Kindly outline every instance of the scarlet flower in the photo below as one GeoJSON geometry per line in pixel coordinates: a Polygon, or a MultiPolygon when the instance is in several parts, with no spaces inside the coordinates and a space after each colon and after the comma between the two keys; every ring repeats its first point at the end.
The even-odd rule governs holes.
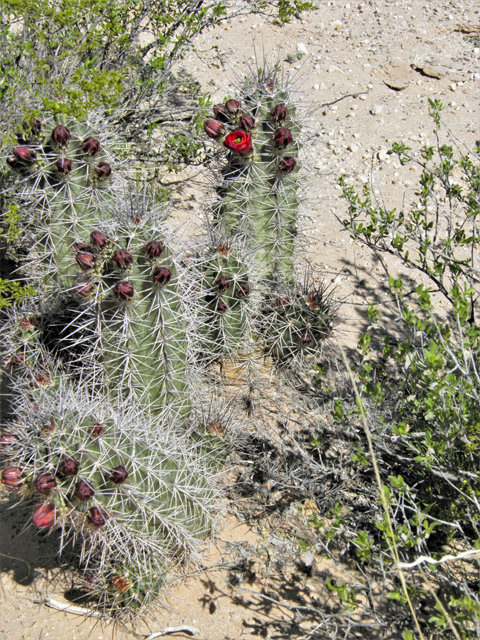
{"type": "Polygon", "coordinates": [[[247,132],[251,131],[255,126],[255,120],[251,115],[247,114],[240,116],[240,120],[239,122],[241,129],[242,129],[247,132]]]}
{"type": "Polygon", "coordinates": [[[95,170],[95,172],[99,179],[103,179],[108,177],[111,173],[111,167],[108,163],[101,161],[97,166],[95,170]]]}
{"type": "Polygon", "coordinates": [[[45,528],[50,527],[55,524],[58,514],[58,510],[56,506],[51,503],[41,505],[37,506],[34,511],[32,517],[32,522],[35,527],[40,528],[45,528]]]}
{"type": "Polygon", "coordinates": [[[79,251],[75,256],[76,261],[81,268],[81,269],[85,271],[94,268],[96,263],[96,259],[94,255],[86,252],[79,251]]]}
{"type": "Polygon", "coordinates": [[[116,284],[113,290],[113,292],[116,298],[121,301],[128,301],[132,299],[134,295],[134,287],[130,282],[126,281],[121,281],[116,284]]]}
{"type": "Polygon", "coordinates": [[[271,110],[270,114],[272,119],[276,122],[278,122],[283,121],[287,119],[289,115],[288,111],[285,105],[283,104],[278,104],[271,110]]]}
{"type": "Polygon", "coordinates": [[[1,479],[2,483],[10,487],[15,489],[20,487],[25,481],[22,470],[19,468],[7,468],[2,472],[1,479]]]}
{"type": "Polygon", "coordinates": [[[67,174],[71,172],[73,167],[73,164],[71,159],[59,157],[56,161],[55,165],[58,172],[62,174],[67,174]]]}
{"type": "Polygon", "coordinates": [[[145,249],[146,254],[150,259],[154,259],[160,257],[164,249],[164,247],[161,242],[153,240],[146,244],[145,249]]]}
{"type": "Polygon", "coordinates": [[[127,470],[122,466],[117,466],[111,470],[110,478],[113,483],[117,484],[121,484],[127,480],[128,474],[127,470]]]}
{"type": "Polygon", "coordinates": [[[56,481],[54,475],[48,472],[43,472],[45,473],[40,474],[35,482],[35,489],[40,493],[44,495],[49,495],[52,490],[56,487],[56,481]]]}
{"type": "Polygon", "coordinates": [[[84,152],[88,155],[92,156],[96,154],[100,149],[100,142],[96,139],[90,136],[82,141],[82,148],[84,152]]]}
{"type": "Polygon", "coordinates": [[[107,234],[106,234],[101,231],[97,230],[93,230],[90,234],[90,239],[92,244],[96,247],[101,250],[109,244],[110,240],[107,234]]]}
{"type": "Polygon", "coordinates": [[[87,517],[91,524],[97,527],[104,525],[106,521],[109,517],[107,513],[102,509],[98,507],[92,507],[89,511],[89,513],[87,517]]]}
{"type": "Polygon", "coordinates": [[[221,104],[218,104],[213,106],[213,110],[215,118],[216,118],[222,122],[229,122],[230,120],[229,113],[225,105],[221,104]]]}
{"type": "Polygon", "coordinates": [[[242,156],[248,155],[252,150],[252,140],[250,132],[245,132],[241,130],[237,130],[227,135],[224,142],[224,146],[228,149],[242,156]]]}
{"type": "Polygon", "coordinates": [[[112,263],[118,268],[125,269],[129,267],[133,262],[133,255],[124,249],[121,249],[114,252],[111,258],[112,263]]]}
{"type": "Polygon", "coordinates": [[[154,280],[156,284],[163,285],[167,284],[170,280],[171,276],[171,272],[168,268],[162,267],[156,267],[153,271],[152,275],[154,280]]]}
{"type": "Polygon", "coordinates": [[[275,143],[279,148],[285,148],[288,144],[292,142],[292,135],[290,130],[285,128],[279,128],[275,133],[273,138],[275,143]]]}
{"type": "Polygon", "coordinates": [[[284,173],[290,173],[295,168],[296,164],[296,160],[292,157],[285,157],[280,160],[278,166],[279,170],[283,172],[284,173]]]}
{"type": "Polygon", "coordinates": [[[230,114],[235,115],[239,110],[241,106],[239,101],[238,103],[238,101],[234,99],[230,99],[225,103],[225,107],[230,114]]]}
{"type": "Polygon", "coordinates": [[[53,142],[59,145],[63,145],[67,144],[71,137],[69,130],[65,126],[61,125],[57,125],[52,131],[51,138],[53,142]]]}
{"type": "Polygon", "coordinates": [[[87,484],[84,480],[80,479],[77,483],[75,488],[74,495],[76,498],[82,501],[86,501],[92,498],[95,494],[94,489],[87,484]]]}
{"type": "Polygon", "coordinates": [[[224,131],[224,127],[222,123],[216,120],[209,119],[204,122],[204,129],[207,135],[212,138],[216,139],[223,135],[224,131]]]}
{"type": "Polygon", "coordinates": [[[66,458],[59,464],[58,471],[61,476],[67,477],[74,476],[78,474],[80,468],[80,464],[79,460],[70,458],[66,458]]]}

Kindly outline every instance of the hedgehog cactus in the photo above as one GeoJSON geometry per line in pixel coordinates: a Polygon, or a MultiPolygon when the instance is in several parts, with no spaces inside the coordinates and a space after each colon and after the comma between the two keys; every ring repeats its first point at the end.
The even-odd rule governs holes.
{"type": "Polygon", "coordinates": [[[142,592],[151,591],[151,584],[160,585],[166,559],[176,557],[179,561],[194,553],[212,525],[211,513],[216,497],[213,482],[214,475],[199,446],[178,435],[167,419],[163,419],[162,430],[153,425],[152,420],[130,402],[114,408],[101,396],[95,397],[91,391],[73,386],[60,375],[54,388],[37,390],[33,395],[29,392],[18,398],[15,420],[3,444],[9,455],[2,473],[2,482],[23,498],[29,497],[38,502],[32,513],[33,526],[44,529],[61,528],[66,536],[80,538],[83,544],[81,555],[83,566],[88,567],[91,562],[106,575],[110,570],[120,577],[129,575],[125,588],[111,583],[111,591],[120,590],[117,599],[143,602],[142,592]]]}
{"type": "Polygon", "coordinates": [[[255,82],[247,83],[242,101],[230,99],[223,105],[214,105],[215,119],[206,120],[204,128],[208,136],[222,143],[228,151],[227,163],[222,172],[224,178],[218,188],[219,200],[214,216],[214,223],[226,234],[240,234],[255,253],[255,265],[260,279],[272,283],[293,282],[293,254],[297,228],[298,203],[296,177],[299,147],[298,136],[300,128],[295,119],[295,109],[284,90],[278,88],[274,82],[261,77],[255,82]]]}

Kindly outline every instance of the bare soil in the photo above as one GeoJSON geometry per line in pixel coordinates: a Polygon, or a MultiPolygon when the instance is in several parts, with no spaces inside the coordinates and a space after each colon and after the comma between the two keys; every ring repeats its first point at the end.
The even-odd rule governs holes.
{"type": "MultiPolygon", "coordinates": [[[[273,25],[270,17],[255,15],[238,16],[199,35],[182,64],[216,103],[235,93],[235,87],[247,71],[279,59],[306,113],[302,155],[302,227],[308,259],[319,268],[322,277],[337,284],[336,294],[343,307],[338,339],[354,358],[356,339],[368,323],[366,308],[371,301],[386,302],[389,295],[383,271],[369,252],[353,242],[339,224],[346,206],[335,179],[342,174],[359,187],[371,180],[374,191],[391,209],[415,197],[419,171],[401,166],[386,152],[394,141],[403,141],[415,149],[433,141],[433,125],[428,115],[428,98],[442,99],[444,120],[460,143],[471,149],[479,136],[480,44],[466,38],[480,34],[480,11],[477,0],[374,2],[351,2],[321,2],[317,10],[306,13],[284,26],[273,25]]],[[[195,637],[207,640],[233,640],[246,637],[300,637],[297,632],[286,632],[281,620],[293,620],[292,611],[256,595],[271,579],[284,601],[313,603],[328,576],[339,570],[318,558],[315,576],[308,578],[292,573],[284,575],[282,585],[268,558],[278,543],[265,522],[248,524],[230,516],[219,529],[218,537],[204,553],[205,568],[170,585],[158,607],[134,631],[46,607],[46,597],[68,603],[68,571],[64,575],[52,542],[24,526],[25,520],[6,500],[0,503],[0,640],[102,640],[109,638],[131,640],[165,628],[188,625],[199,629],[195,637]],[[257,565],[249,567],[248,558],[255,554],[257,565]],[[232,565],[240,568],[232,580],[232,565]]],[[[205,214],[203,199],[190,187],[188,205],[177,217],[201,223],[205,214]]],[[[291,516],[305,536],[309,504],[295,505],[291,516]]],[[[282,545],[290,545],[293,559],[298,555],[298,546],[282,537],[282,545]]]]}

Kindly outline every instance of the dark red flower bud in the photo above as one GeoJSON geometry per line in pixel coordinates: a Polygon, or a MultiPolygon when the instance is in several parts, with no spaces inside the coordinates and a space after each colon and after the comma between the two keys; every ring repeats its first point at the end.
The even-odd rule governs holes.
{"type": "Polygon", "coordinates": [[[132,587],[133,583],[128,577],[116,575],[111,580],[111,584],[114,590],[118,592],[125,593],[132,587]]]}
{"type": "Polygon", "coordinates": [[[245,297],[249,295],[251,290],[249,285],[245,283],[246,284],[241,284],[239,288],[239,293],[240,297],[245,297]]]}
{"type": "Polygon", "coordinates": [[[56,161],[55,165],[58,172],[62,174],[67,174],[71,172],[73,167],[73,164],[71,159],[59,157],[56,161]]]}
{"type": "Polygon", "coordinates": [[[234,115],[238,112],[241,107],[240,102],[234,99],[230,99],[225,103],[225,107],[229,114],[234,115]]]}
{"type": "Polygon", "coordinates": [[[41,505],[37,506],[34,511],[32,517],[32,521],[33,525],[37,528],[45,528],[53,526],[55,524],[58,514],[58,510],[56,506],[51,503],[41,505]]]}
{"type": "Polygon", "coordinates": [[[126,269],[132,265],[133,261],[133,255],[124,249],[119,249],[121,250],[116,250],[113,254],[111,258],[111,263],[118,268],[122,269],[126,269]]]}
{"type": "Polygon", "coordinates": [[[117,484],[121,484],[126,481],[128,477],[128,473],[126,469],[122,466],[117,466],[111,470],[110,478],[113,483],[117,484]]]}
{"type": "Polygon", "coordinates": [[[13,149],[13,155],[15,160],[17,161],[18,165],[24,166],[33,164],[36,160],[36,154],[34,150],[27,146],[20,146],[13,149]]]}
{"type": "Polygon", "coordinates": [[[78,474],[80,468],[80,464],[79,460],[70,458],[66,458],[58,465],[58,472],[61,476],[65,477],[69,477],[74,476],[78,474]]]}
{"type": "Polygon", "coordinates": [[[45,473],[40,474],[35,482],[34,486],[36,490],[40,493],[44,495],[49,495],[52,490],[56,488],[56,481],[54,475],[48,472],[43,472],[45,473]]]}
{"type": "Polygon", "coordinates": [[[224,127],[222,123],[216,120],[209,119],[204,122],[204,130],[209,137],[216,139],[222,136],[224,132],[224,127]]]}
{"type": "Polygon", "coordinates": [[[237,130],[227,135],[224,142],[224,146],[228,149],[242,156],[248,155],[252,150],[252,140],[250,132],[245,132],[241,130],[237,130]]]}
{"type": "Polygon", "coordinates": [[[89,513],[87,517],[90,523],[96,527],[99,527],[105,524],[105,523],[109,518],[108,514],[102,509],[98,507],[92,507],[89,511],[89,513]]]}
{"type": "Polygon", "coordinates": [[[230,286],[231,283],[226,276],[220,276],[215,283],[216,288],[221,292],[224,292],[228,290],[230,286]]]}
{"type": "Polygon", "coordinates": [[[40,372],[34,375],[34,378],[39,387],[47,387],[50,383],[51,378],[50,377],[48,373],[42,372],[44,373],[40,372]]]}
{"type": "Polygon", "coordinates": [[[105,432],[106,428],[105,430],[104,424],[100,422],[96,422],[91,426],[89,430],[91,437],[98,437],[102,436],[105,432]]]}
{"type": "Polygon", "coordinates": [[[96,263],[96,259],[94,255],[86,252],[79,251],[75,257],[76,261],[82,270],[88,270],[94,268],[96,263]]]}
{"type": "Polygon", "coordinates": [[[67,144],[71,137],[69,130],[65,126],[61,125],[57,125],[52,131],[51,138],[53,142],[59,145],[63,145],[67,144]]]}
{"type": "Polygon", "coordinates": [[[300,336],[300,341],[302,345],[307,345],[311,343],[313,339],[312,340],[312,336],[308,333],[305,333],[300,336]]]}
{"type": "Polygon", "coordinates": [[[84,152],[88,155],[92,156],[96,154],[100,149],[100,142],[96,139],[90,136],[82,141],[82,148],[84,152]]]}
{"type": "Polygon", "coordinates": [[[116,284],[113,290],[113,292],[116,298],[121,301],[128,301],[132,299],[134,295],[134,287],[130,282],[126,281],[121,281],[116,284]]]}
{"type": "Polygon", "coordinates": [[[20,319],[20,324],[23,331],[33,331],[35,328],[35,318],[31,316],[32,317],[25,318],[21,320],[20,319]]]}
{"type": "Polygon", "coordinates": [[[7,432],[3,432],[0,437],[0,448],[3,452],[7,450],[18,441],[18,437],[15,435],[11,433],[7,432]]]}
{"type": "Polygon", "coordinates": [[[85,299],[91,296],[95,289],[94,285],[89,282],[80,282],[75,284],[74,289],[78,295],[85,299]]]}
{"type": "Polygon", "coordinates": [[[226,303],[220,298],[219,298],[217,302],[216,309],[217,312],[221,314],[225,313],[228,309],[228,307],[226,303]]]}
{"type": "Polygon", "coordinates": [[[276,297],[274,301],[274,305],[277,307],[281,307],[285,306],[289,303],[288,299],[280,297],[276,297]]]}
{"type": "Polygon", "coordinates": [[[292,135],[289,129],[283,128],[279,128],[275,133],[273,137],[275,144],[280,148],[285,148],[288,144],[292,142],[292,135]]]}
{"type": "Polygon", "coordinates": [[[76,252],[83,252],[88,251],[89,247],[86,243],[81,242],[77,242],[73,244],[73,250],[76,252]]]}
{"type": "Polygon", "coordinates": [[[216,118],[222,122],[229,122],[230,120],[229,113],[225,105],[221,104],[218,104],[213,106],[213,111],[215,118],[216,118]]]}
{"type": "Polygon", "coordinates": [[[274,121],[274,122],[278,122],[283,121],[287,119],[289,115],[288,111],[285,105],[283,104],[278,104],[272,109],[270,113],[271,117],[274,121]]]}
{"type": "Polygon", "coordinates": [[[95,492],[84,480],[80,479],[77,483],[75,488],[74,495],[78,500],[86,501],[92,498],[95,494],[95,492]]]}
{"type": "Polygon", "coordinates": [[[145,253],[150,259],[154,259],[159,257],[163,253],[164,247],[161,242],[153,240],[145,244],[145,253]]]}
{"type": "Polygon", "coordinates": [[[168,268],[162,267],[156,267],[153,271],[152,275],[154,280],[156,284],[163,285],[167,284],[170,280],[171,276],[171,272],[168,268]]]}
{"type": "Polygon", "coordinates": [[[19,488],[25,481],[22,470],[19,468],[7,468],[2,472],[1,479],[2,483],[12,488],[19,488]]]}
{"type": "Polygon", "coordinates": [[[256,123],[254,118],[250,115],[246,114],[241,116],[239,123],[241,128],[242,129],[247,132],[251,131],[255,126],[256,123]]]}
{"type": "Polygon", "coordinates": [[[99,162],[95,170],[96,174],[100,180],[108,177],[111,173],[111,167],[108,163],[104,162],[99,162]]]}
{"type": "Polygon", "coordinates": [[[287,157],[281,159],[278,164],[279,170],[285,173],[290,173],[295,168],[296,164],[296,160],[292,157],[287,157]]]}
{"type": "Polygon", "coordinates": [[[107,234],[99,230],[93,230],[90,234],[90,238],[91,242],[97,249],[101,250],[109,244],[110,240],[107,234]]]}
{"type": "Polygon", "coordinates": [[[24,132],[31,135],[36,136],[40,134],[42,126],[40,120],[36,119],[32,119],[28,121],[24,120],[21,126],[24,132]]]}

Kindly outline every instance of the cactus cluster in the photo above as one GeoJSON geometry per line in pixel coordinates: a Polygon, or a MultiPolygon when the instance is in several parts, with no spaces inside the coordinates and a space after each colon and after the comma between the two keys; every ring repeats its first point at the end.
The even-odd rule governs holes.
{"type": "Polygon", "coordinates": [[[298,213],[297,182],[299,140],[294,104],[272,73],[248,82],[241,97],[213,106],[213,118],[205,120],[205,132],[225,149],[217,200],[209,219],[208,239],[202,249],[177,248],[163,225],[164,213],[129,179],[126,150],[100,120],[56,122],[47,114],[19,125],[16,144],[5,159],[11,173],[4,196],[23,213],[19,241],[26,256],[21,265],[22,275],[36,287],[37,297],[12,310],[3,335],[4,367],[9,371],[16,396],[14,419],[0,437],[2,481],[22,498],[33,499],[32,525],[44,529],[62,529],[64,536],[81,540],[81,560],[89,586],[105,606],[137,608],[158,594],[169,558],[187,559],[210,529],[216,500],[214,480],[220,462],[228,456],[227,418],[204,416],[205,371],[214,359],[224,362],[262,350],[281,363],[298,363],[315,355],[333,328],[333,304],[323,288],[297,285],[293,266],[298,213]]]}

